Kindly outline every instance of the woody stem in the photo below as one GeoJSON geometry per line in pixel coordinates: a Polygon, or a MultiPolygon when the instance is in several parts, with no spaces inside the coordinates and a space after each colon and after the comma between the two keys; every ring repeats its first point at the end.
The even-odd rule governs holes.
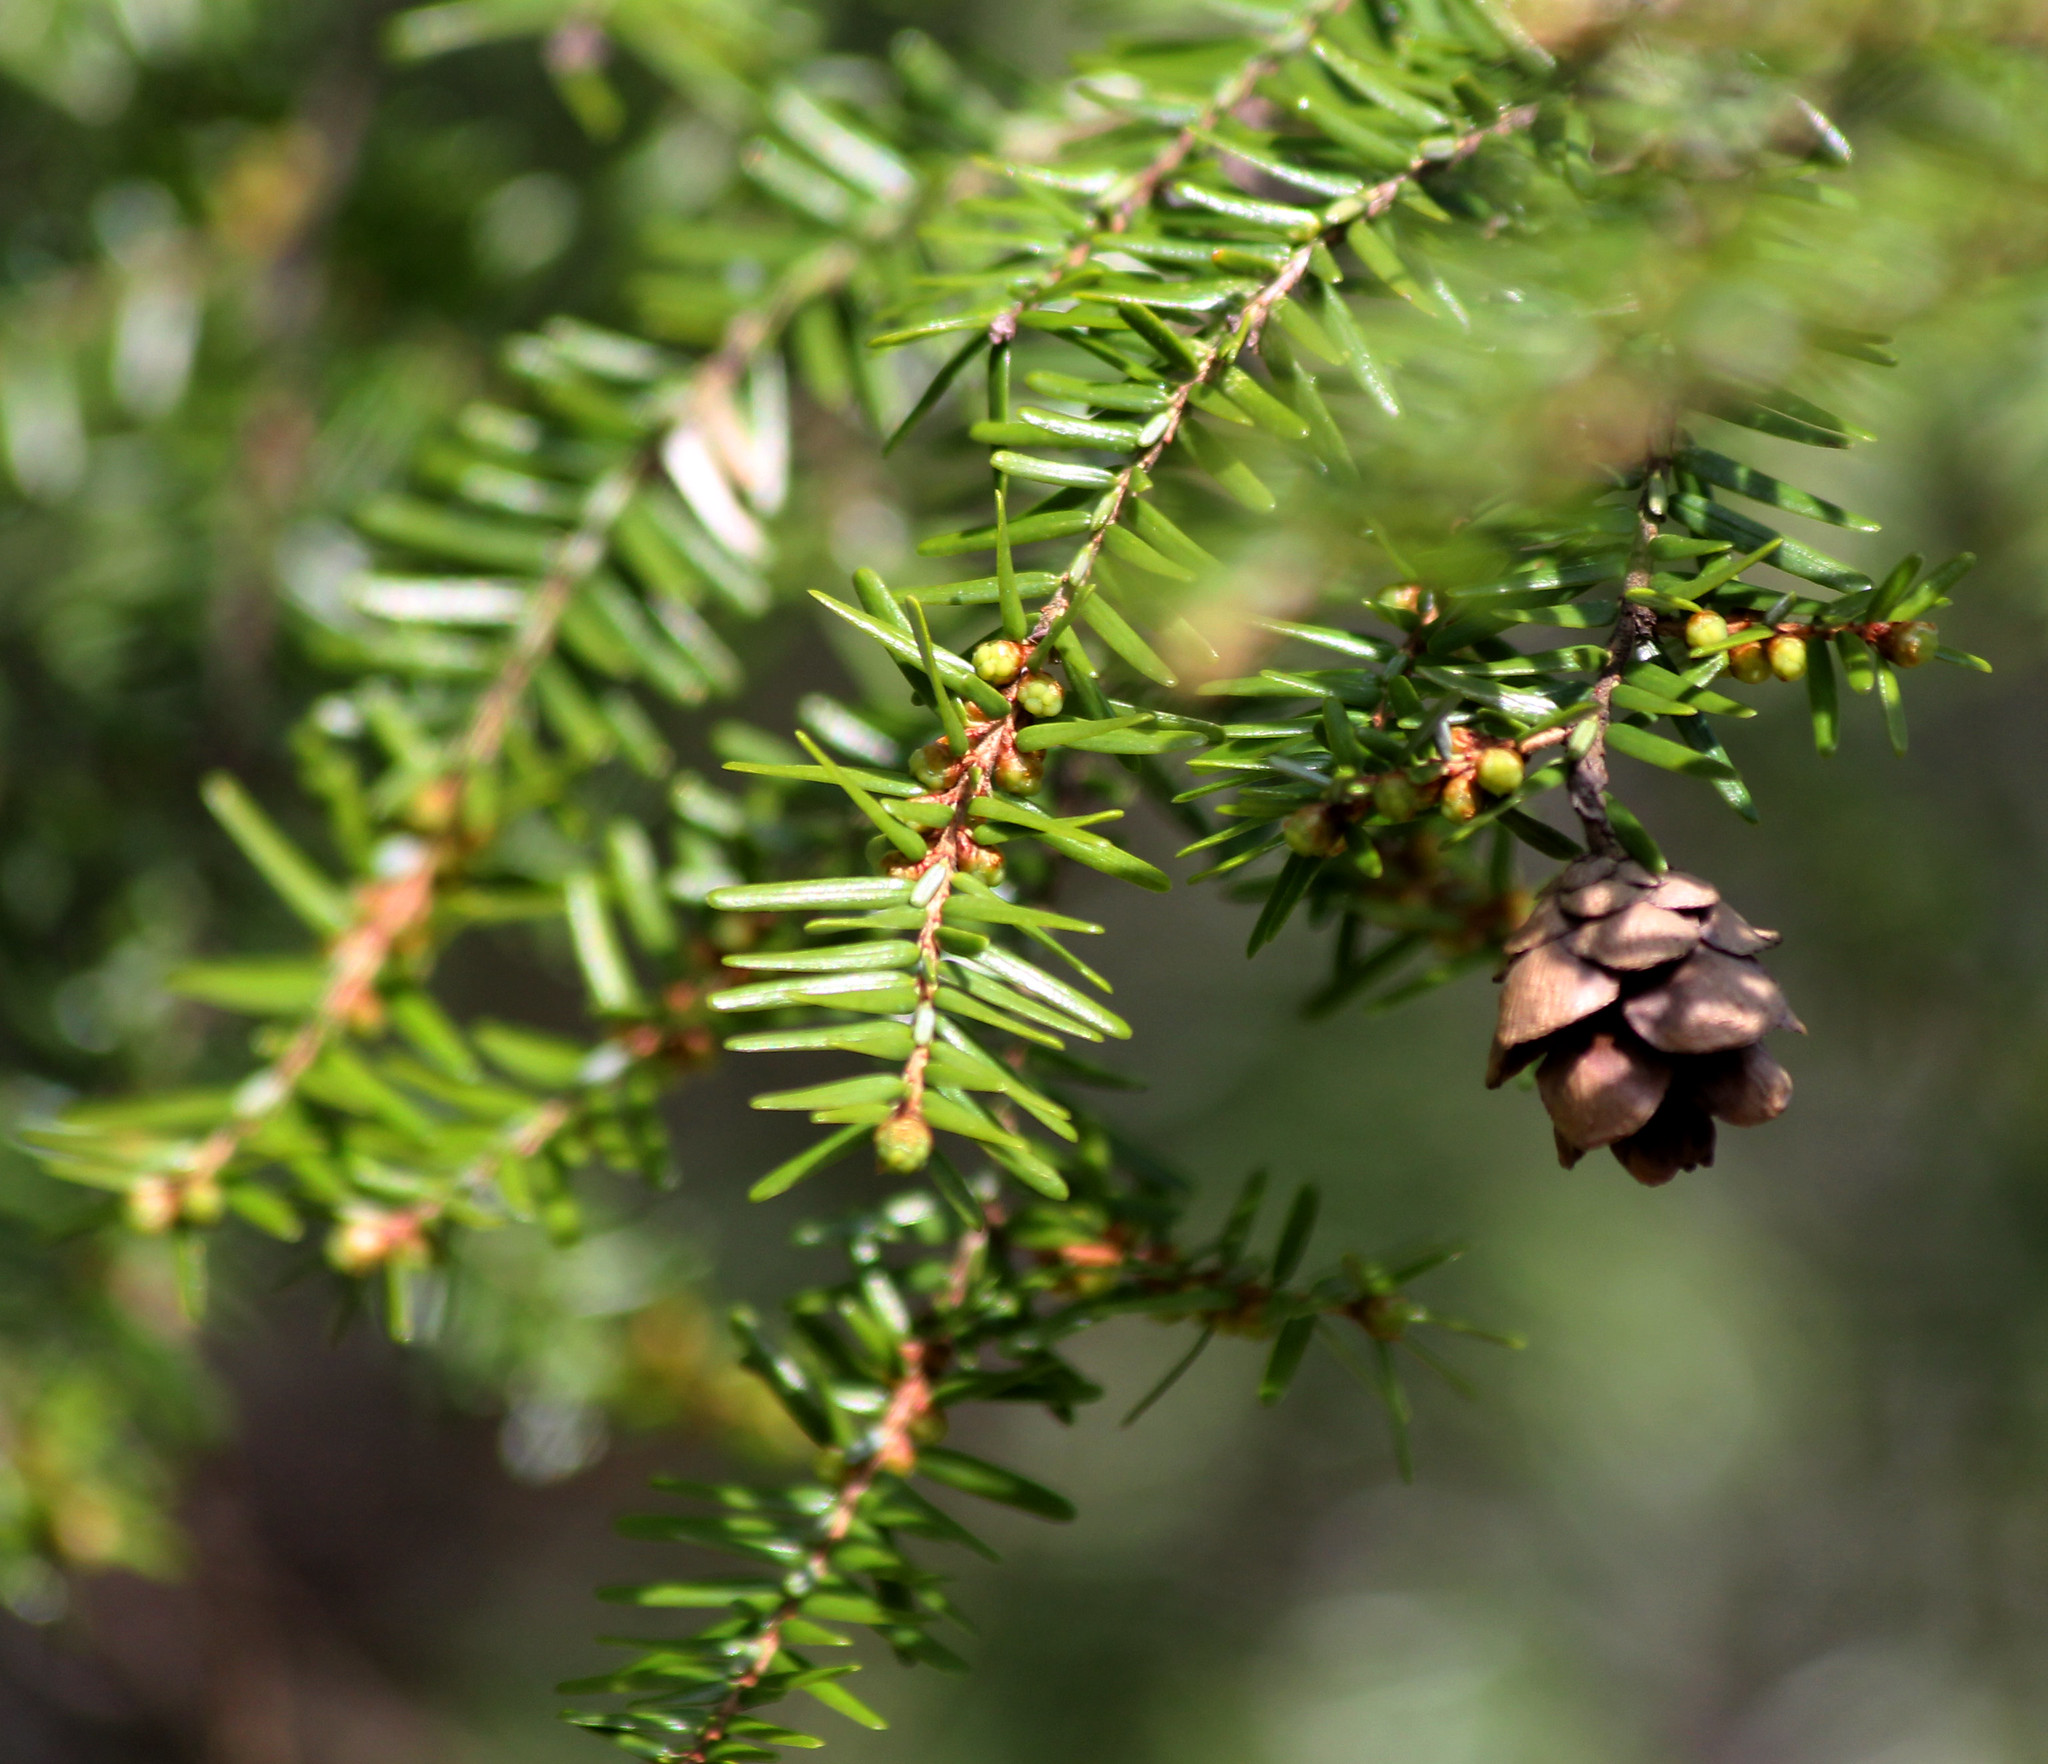
{"type": "Polygon", "coordinates": [[[1572,760],[1568,789],[1569,801],[1583,828],[1589,851],[1597,855],[1619,858],[1627,854],[1608,813],[1607,731],[1611,718],[1612,696],[1624,670],[1654,628],[1654,612],[1631,595],[1631,591],[1650,589],[1652,570],[1651,544],[1659,528],[1647,505],[1647,487],[1656,472],[1654,462],[1645,475],[1645,497],[1636,510],[1637,529],[1625,578],[1622,605],[1610,638],[1606,660],[1593,689],[1593,734],[1585,749],[1572,760]]]}

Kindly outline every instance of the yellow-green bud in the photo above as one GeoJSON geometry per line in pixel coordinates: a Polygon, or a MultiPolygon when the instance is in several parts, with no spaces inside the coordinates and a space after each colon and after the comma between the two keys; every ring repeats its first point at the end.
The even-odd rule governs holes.
{"type": "Polygon", "coordinates": [[[1790,635],[1780,635],[1771,639],[1767,647],[1767,657],[1770,668],[1777,679],[1789,683],[1802,679],[1806,675],[1808,661],[1806,643],[1803,638],[1790,635]]]}
{"type": "Polygon", "coordinates": [[[383,1215],[364,1212],[346,1218],[335,1226],[327,1240],[326,1253],[329,1263],[342,1273],[358,1276],[368,1273],[387,1259],[391,1251],[391,1237],[383,1215]]]}
{"type": "Polygon", "coordinates": [[[129,1188],[124,1198],[124,1211],[128,1224],[135,1230],[151,1235],[161,1235],[176,1223],[180,1213],[180,1198],[176,1185],[166,1177],[154,1176],[143,1178],[129,1188]]]}
{"type": "Polygon", "coordinates": [[[1005,870],[1005,861],[1001,853],[987,846],[970,842],[961,854],[960,866],[968,873],[993,886],[1001,881],[1005,870]]]}
{"type": "Polygon", "coordinates": [[[1013,795],[1028,796],[1037,793],[1043,787],[1046,763],[1043,754],[1012,751],[1004,754],[994,767],[993,781],[997,789],[1013,795]]]}
{"type": "Polygon", "coordinates": [[[879,1470],[900,1478],[908,1478],[917,1467],[917,1452],[911,1441],[901,1435],[890,1434],[885,1436],[874,1451],[871,1460],[879,1470]]]}
{"type": "Polygon", "coordinates": [[[1024,670],[1029,655],[1022,643],[1010,638],[993,638],[978,644],[971,653],[971,661],[979,677],[989,684],[999,686],[1007,685],[1024,670]]]}
{"type": "Polygon", "coordinates": [[[877,1127],[874,1136],[878,1166],[885,1171],[895,1174],[911,1174],[925,1167],[933,1148],[933,1132],[921,1117],[900,1113],[891,1115],[877,1127]]]}
{"type": "Polygon", "coordinates": [[[1932,623],[1915,620],[1891,626],[1879,640],[1880,651],[1895,668],[1910,668],[1920,665],[1932,656],[1937,644],[1938,631],[1932,623]]]}
{"type": "Polygon", "coordinates": [[[1378,1294],[1367,1300],[1362,1321],[1367,1333],[1378,1341],[1393,1342],[1401,1339],[1407,1326],[1416,1319],[1416,1309],[1410,1301],[1400,1294],[1378,1294]]]}
{"type": "Polygon", "coordinates": [[[1772,671],[1762,643],[1753,642],[1740,645],[1729,651],[1729,671],[1738,680],[1747,684],[1759,684],[1772,678],[1772,671]]]}
{"type": "Polygon", "coordinates": [[[1522,786],[1526,770],[1522,755],[1515,748],[1508,746],[1494,746],[1486,749],[1480,757],[1476,770],[1476,780],[1483,789],[1496,796],[1507,796],[1522,786]]]}
{"type": "Polygon", "coordinates": [[[1726,620],[1721,614],[1708,610],[1703,610],[1690,615],[1685,626],[1685,637],[1689,646],[1695,650],[1712,648],[1727,637],[1729,630],[1726,620]]]}
{"type": "Polygon", "coordinates": [[[1323,803],[1311,803],[1297,809],[1287,816],[1282,826],[1283,837],[1290,850],[1301,856],[1320,858],[1333,856],[1345,846],[1343,832],[1323,803]]]}
{"type": "Polygon", "coordinates": [[[453,824],[460,801],[461,789],[459,783],[444,777],[428,784],[415,794],[406,809],[406,821],[417,830],[426,833],[443,833],[453,824]]]}
{"type": "Polygon", "coordinates": [[[1460,822],[1472,819],[1478,811],[1477,793],[1472,778],[1463,774],[1446,779],[1440,795],[1438,808],[1447,819],[1460,822]]]}
{"type": "Polygon", "coordinates": [[[1023,675],[1016,694],[1016,702],[1033,717],[1050,718],[1058,716],[1064,707],[1065,691],[1061,683],[1051,675],[1036,670],[1023,675]]]}
{"type": "Polygon", "coordinates": [[[945,786],[947,773],[954,761],[952,750],[947,740],[939,739],[919,748],[911,756],[909,768],[914,778],[928,790],[938,790],[945,786]]]}
{"type": "Polygon", "coordinates": [[[199,1226],[209,1226],[220,1223],[226,1209],[225,1195],[217,1178],[209,1176],[189,1182],[183,1186],[179,1199],[179,1215],[187,1223],[199,1226]]]}
{"type": "Polygon", "coordinates": [[[1372,790],[1375,810],[1387,820],[1398,822],[1413,819],[1420,805],[1419,795],[1413,782],[1403,773],[1392,773],[1377,779],[1372,790]]]}

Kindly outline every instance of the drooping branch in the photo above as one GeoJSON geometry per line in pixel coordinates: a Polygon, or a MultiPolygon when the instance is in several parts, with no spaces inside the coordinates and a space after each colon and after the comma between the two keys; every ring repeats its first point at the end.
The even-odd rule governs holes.
{"type": "Polygon", "coordinates": [[[1245,300],[1227,338],[1214,345],[1190,344],[1202,352],[1196,371],[1176,385],[1164,408],[1159,435],[1136,459],[1119,471],[1104,495],[1101,510],[1079,552],[1060,577],[1039,616],[1031,641],[1039,643],[1068,607],[1073,591],[1084,584],[1142,474],[1149,475],[1178,438],[1194,394],[1218,379],[1256,345],[1273,311],[1294,292],[1310,269],[1316,253],[1358,220],[1376,218],[1392,207],[1404,187],[1425,172],[1464,160],[1486,143],[1529,127],[1538,115],[1535,105],[1512,107],[1493,122],[1466,132],[1434,157],[1417,156],[1408,167],[1367,190],[1332,206],[1315,238],[1295,246],[1276,273],[1245,300]]]}
{"type": "MultiPolygon", "coordinates": [[[[862,1455],[847,1462],[831,1502],[815,1523],[813,1547],[797,1571],[797,1581],[807,1590],[830,1571],[832,1553],[852,1529],[862,1504],[883,1474],[908,1476],[917,1458],[916,1430],[934,1408],[934,1383],[952,1362],[957,1346],[952,1333],[952,1316],[963,1303],[969,1278],[989,1239],[985,1227],[962,1233],[947,1271],[943,1304],[929,1315],[922,1329],[898,1344],[900,1368],[862,1455]]],[[[772,1668],[788,1628],[802,1611],[805,1592],[792,1592],[766,1616],[741,1668],[688,1750],[675,1755],[675,1764],[705,1764],[745,1707],[749,1695],[772,1668]]]]}
{"type": "Polygon", "coordinates": [[[1059,261],[988,324],[989,341],[999,345],[1015,339],[1022,316],[1057,293],[1062,284],[1087,264],[1105,242],[1127,231],[1137,215],[1152,203],[1162,185],[1206,139],[1220,121],[1251,96],[1257,85],[1307,46],[1325,22],[1346,10],[1352,0],[1315,0],[1297,19],[1221,83],[1200,115],[1174,136],[1150,162],[1115,186],[1114,198],[1096,210],[1089,228],[1059,261]]]}
{"type": "Polygon", "coordinates": [[[636,494],[660,467],[663,441],[678,427],[711,420],[757,357],[774,344],[796,309],[849,279],[860,260],[857,251],[843,243],[823,248],[793,266],[759,303],[733,316],[719,345],[661,407],[646,437],[586,492],[576,525],[558,542],[548,572],[532,592],[511,649],[477,700],[444,772],[420,788],[419,818],[435,830],[411,843],[400,866],[358,888],[352,915],[330,944],[326,981],[316,1004],[266,1068],[242,1085],[233,1114],[207,1134],[169,1177],[173,1217],[183,1195],[203,1195],[208,1206],[222,1174],[255,1133],[284,1107],[333,1039],[374,1012],[374,997],[395,952],[427,935],[441,885],[466,868],[478,840],[464,823],[470,783],[498,762],[505,740],[541,666],[555,650],[571,603],[610,556],[615,528],[636,494]]]}

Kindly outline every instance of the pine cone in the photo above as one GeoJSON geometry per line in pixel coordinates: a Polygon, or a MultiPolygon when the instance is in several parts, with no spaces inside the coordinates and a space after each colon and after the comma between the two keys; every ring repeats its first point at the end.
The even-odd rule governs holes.
{"type": "Polygon", "coordinates": [[[1738,1126],[1759,1125],[1780,1115],[1790,1100],[1792,1079],[1760,1043],[1771,1028],[1805,1032],[1755,955],[1779,942],[1778,934],[1751,927],[1700,878],[1676,872],[1657,875],[1631,861],[1595,856],[1576,860],[1541,895],[1530,917],[1508,938],[1499,1018],[1486,1076],[1491,1089],[1538,1060],[1537,1088],[1552,1119],[1560,1162],[1569,1169],[1589,1150],[1608,1146],[1636,1179],[1652,1186],[1714,1159],[1716,1119],[1738,1126]]]}

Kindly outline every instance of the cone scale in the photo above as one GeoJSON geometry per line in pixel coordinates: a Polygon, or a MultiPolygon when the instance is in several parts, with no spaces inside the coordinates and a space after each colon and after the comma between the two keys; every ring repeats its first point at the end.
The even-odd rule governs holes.
{"type": "Polygon", "coordinates": [[[1589,1151],[1607,1147],[1638,1181],[1654,1186],[1714,1159],[1717,1122],[1747,1127],[1773,1120],[1790,1102],[1791,1078],[1761,1044],[1772,1029],[1804,1030],[1756,956],[1779,939],[1747,923],[1707,881],[1678,872],[1658,875],[1629,860],[1594,855],[1571,864],[1539,898],[1528,920],[1508,939],[1498,1022],[1486,1074],[1489,1088],[1534,1065],[1562,1165],[1572,1167],[1589,1151]]]}

